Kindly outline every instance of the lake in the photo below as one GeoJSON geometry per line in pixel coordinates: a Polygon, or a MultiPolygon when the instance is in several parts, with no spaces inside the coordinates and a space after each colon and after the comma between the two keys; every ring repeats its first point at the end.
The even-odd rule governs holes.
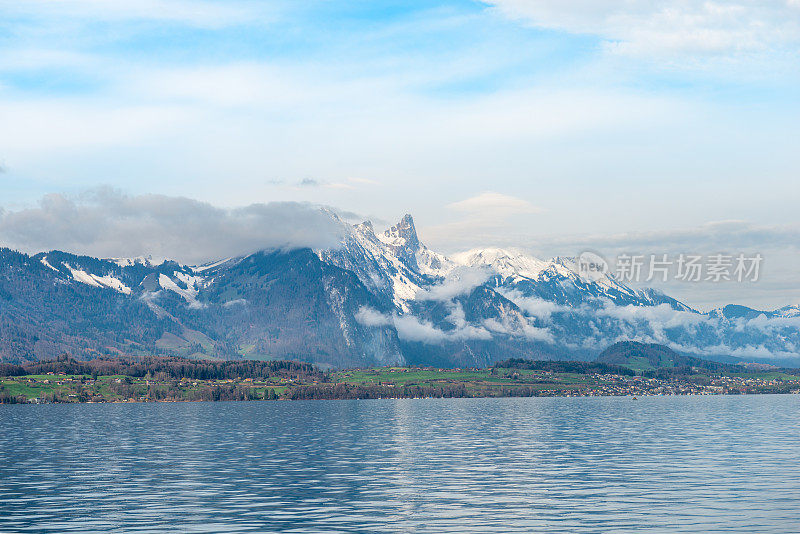
{"type": "Polygon", "coordinates": [[[797,532],[800,527],[800,396],[770,395],[763,396],[464,399],[146,404],[0,405],[0,532],[448,532],[797,532]]]}

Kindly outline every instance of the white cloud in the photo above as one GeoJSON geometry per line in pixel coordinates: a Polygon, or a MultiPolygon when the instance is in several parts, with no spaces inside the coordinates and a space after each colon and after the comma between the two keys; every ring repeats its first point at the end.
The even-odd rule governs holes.
{"type": "MultiPolygon", "coordinates": [[[[632,340],[664,344],[677,351],[707,357],[731,356],[742,359],[773,359],[798,358],[800,354],[796,351],[800,337],[800,321],[793,317],[768,317],[762,314],[750,320],[717,318],[706,315],[677,311],[666,305],[652,307],[620,306],[608,303],[595,313],[598,318],[614,318],[620,333],[612,340],[595,327],[595,335],[585,347],[608,345],[617,341],[632,340]]],[[[580,313],[594,313],[584,308],[580,313]]]]}
{"type": "Polygon", "coordinates": [[[573,309],[546,300],[534,297],[525,297],[519,290],[512,290],[510,291],[499,291],[503,296],[513,302],[520,308],[530,316],[534,317],[544,322],[549,322],[553,313],[560,312],[569,312],[573,309]]]}
{"type": "Polygon", "coordinates": [[[447,278],[440,283],[417,293],[415,297],[418,300],[449,301],[460,295],[466,294],[486,282],[490,275],[489,271],[485,269],[481,269],[458,267],[448,274],[447,278]]]}
{"type": "Polygon", "coordinates": [[[396,330],[399,339],[406,341],[414,341],[429,344],[439,344],[444,342],[461,341],[474,339],[487,340],[492,339],[492,334],[484,327],[470,324],[466,321],[463,309],[459,306],[454,306],[448,316],[448,321],[455,327],[450,330],[443,330],[438,328],[430,322],[411,315],[385,314],[371,308],[361,307],[355,315],[356,320],[363,325],[373,327],[393,325],[396,330]]]}
{"type": "Polygon", "coordinates": [[[579,236],[565,236],[539,240],[538,247],[565,247],[577,250],[589,247],[604,249],[626,249],[630,251],[649,252],[690,252],[701,251],[708,252],[727,249],[736,250],[778,246],[798,249],[800,245],[800,225],[764,225],[742,220],[726,220],[724,221],[713,221],[693,227],[643,232],[628,232],[610,235],[594,234],[579,236]]]}
{"type": "Polygon", "coordinates": [[[522,336],[529,340],[550,343],[555,343],[555,338],[548,329],[544,328],[535,327],[524,321],[510,325],[508,321],[501,321],[494,319],[487,319],[482,323],[486,328],[492,332],[514,336],[522,336]]]}
{"type": "Polygon", "coordinates": [[[394,316],[393,320],[393,324],[398,334],[399,339],[406,341],[416,341],[431,344],[442,343],[448,339],[447,333],[442,330],[437,328],[429,322],[420,320],[411,315],[405,315],[403,316],[394,316]]]}
{"type": "Polygon", "coordinates": [[[73,198],[58,194],[45,195],[37,207],[13,211],[0,211],[0,244],[32,253],[54,249],[102,257],[126,257],[149,256],[173,259],[191,264],[240,255],[271,248],[330,247],[340,242],[341,226],[318,206],[288,202],[256,204],[234,209],[225,209],[187,198],[158,195],[133,196],[106,189],[98,189],[73,198]]]}
{"type": "Polygon", "coordinates": [[[741,321],[741,326],[740,330],[744,331],[748,328],[754,328],[770,332],[771,334],[776,335],[778,331],[786,329],[794,329],[800,332],[800,317],[768,317],[763,314],[761,314],[756,317],[745,321],[741,321]]]}
{"type": "Polygon", "coordinates": [[[355,315],[356,322],[371,327],[393,326],[396,330],[399,340],[421,342],[428,344],[474,340],[490,340],[497,334],[541,342],[554,343],[556,339],[548,329],[535,327],[519,316],[507,317],[500,319],[487,319],[478,324],[473,324],[467,321],[465,312],[460,303],[450,303],[446,321],[454,328],[446,330],[438,328],[430,322],[410,314],[385,314],[371,308],[361,307],[355,315]]]}
{"type": "Polygon", "coordinates": [[[355,313],[354,317],[358,323],[370,327],[387,326],[392,324],[392,320],[390,316],[382,313],[370,307],[363,306],[355,313]]]}
{"type": "Polygon", "coordinates": [[[800,12],[796,1],[777,0],[747,1],[741,0],[729,2],[702,0],[636,0],[624,2],[601,2],[593,0],[487,0],[489,4],[508,16],[526,21],[534,26],[562,30],[570,33],[594,35],[602,39],[611,53],[643,57],[677,59],[712,57],[736,58],[749,55],[789,50],[796,53],[800,41],[800,12]]]}
{"type": "Polygon", "coordinates": [[[656,306],[618,306],[608,303],[596,313],[600,316],[607,316],[629,322],[643,321],[649,323],[659,339],[666,341],[664,333],[665,329],[692,327],[708,321],[708,317],[696,313],[673,310],[667,303],[656,306]]]}

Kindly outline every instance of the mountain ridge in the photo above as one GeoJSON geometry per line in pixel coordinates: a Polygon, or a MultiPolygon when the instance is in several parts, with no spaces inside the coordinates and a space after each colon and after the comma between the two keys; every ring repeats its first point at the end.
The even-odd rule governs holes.
{"type": "Polygon", "coordinates": [[[484,366],[510,356],[591,360],[610,342],[633,340],[662,343],[681,353],[724,360],[800,360],[797,305],[766,313],[734,306],[703,314],[656,290],[630,288],[608,273],[598,280],[582,278],[573,259],[562,257],[544,261],[517,250],[487,248],[446,256],[431,250],[420,240],[412,217],[408,214],[381,233],[368,221],[352,226],[330,213],[333,224],[339,225],[342,237],[338,246],[322,249],[267,250],[192,267],[168,260],[158,263],[144,257],[102,259],[56,251],[28,255],[0,248],[0,358],[4,361],[26,361],[51,358],[64,351],[84,358],[113,353],[138,354],[153,352],[191,357],[297,359],[332,367],[410,363],[449,366],[484,366]]]}

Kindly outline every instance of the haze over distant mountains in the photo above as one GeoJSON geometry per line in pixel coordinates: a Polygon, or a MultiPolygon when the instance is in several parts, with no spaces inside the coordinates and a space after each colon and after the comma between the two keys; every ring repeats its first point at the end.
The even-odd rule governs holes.
{"type": "Polygon", "coordinates": [[[559,258],[543,261],[520,252],[494,248],[473,250],[448,257],[427,248],[418,237],[410,214],[384,232],[376,232],[370,222],[350,226],[331,212],[325,212],[339,231],[339,244],[323,248],[272,249],[192,267],[171,261],[156,264],[146,259],[102,259],[56,251],[31,255],[0,248],[0,359],[14,362],[52,358],[65,352],[81,359],[120,354],[165,353],[190,357],[296,359],[334,367],[409,364],[444,366],[483,366],[508,357],[575,359],[591,359],[613,342],[632,340],[664,344],[682,354],[723,361],[760,361],[783,365],[800,365],[800,307],[794,305],[768,312],[732,305],[703,314],[659,291],[634,289],[607,274],[596,281],[579,276],[574,258],[559,258]]]}

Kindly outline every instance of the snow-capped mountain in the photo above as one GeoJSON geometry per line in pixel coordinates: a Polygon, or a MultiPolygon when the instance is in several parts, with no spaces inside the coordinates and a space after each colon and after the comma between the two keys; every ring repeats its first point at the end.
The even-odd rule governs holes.
{"type": "Polygon", "coordinates": [[[335,367],[404,363],[445,366],[480,366],[505,357],[562,358],[591,358],[612,342],[631,339],[665,344],[683,353],[725,360],[800,361],[800,306],[789,306],[769,313],[734,305],[702,314],[657,290],[632,288],[608,274],[592,280],[581,276],[574,258],[542,260],[518,250],[478,249],[446,257],[427,248],[420,240],[410,214],[380,233],[368,221],[352,226],[329,212],[342,237],[338,246],[322,249],[271,250],[192,267],[169,261],[157,263],[148,258],[100,259],[54,251],[31,256],[0,248],[0,357],[8,361],[50,358],[67,351],[78,357],[159,352],[195,357],[299,359],[335,367]]]}
{"type": "Polygon", "coordinates": [[[790,318],[800,317],[800,305],[792,305],[777,309],[774,313],[781,317],[790,318]]]}
{"type": "Polygon", "coordinates": [[[575,258],[557,257],[546,262],[521,252],[494,248],[472,250],[452,256],[457,264],[475,268],[481,267],[489,269],[492,274],[491,283],[505,295],[516,292],[523,297],[536,297],[565,306],[578,306],[599,299],[607,300],[618,305],[651,306],[665,304],[679,311],[692,311],[687,305],[651,289],[641,290],[634,289],[619,281],[610,273],[603,274],[597,281],[581,276],[575,258]]]}
{"type": "Polygon", "coordinates": [[[34,255],[33,260],[38,260],[42,265],[61,276],[61,280],[68,279],[94,287],[111,289],[126,295],[132,295],[133,289],[139,287],[146,292],[155,292],[161,290],[167,290],[181,296],[189,304],[195,303],[197,295],[204,282],[204,278],[196,274],[195,270],[172,261],[166,261],[156,264],[148,258],[125,258],[99,259],[56,251],[34,255]]]}
{"type": "Polygon", "coordinates": [[[408,303],[427,286],[445,273],[449,264],[447,259],[428,250],[418,239],[413,220],[408,214],[397,224],[388,229],[383,233],[376,233],[369,220],[353,227],[339,220],[344,227],[341,247],[315,251],[321,260],[356,274],[364,285],[391,302],[401,311],[408,312],[408,303]]]}

